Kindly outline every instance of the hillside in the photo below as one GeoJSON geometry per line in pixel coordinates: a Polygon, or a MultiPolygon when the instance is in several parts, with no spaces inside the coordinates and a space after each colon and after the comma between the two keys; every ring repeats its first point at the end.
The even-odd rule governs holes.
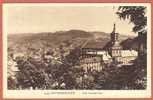
{"type": "MultiPolygon", "coordinates": [[[[58,46],[65,44],[63,45],[69,47],[71,45],[73,47],[84,44],[87,41],[101,41],[110,40],[110,34],[108,34],[104,32],[88,32],[80,30],[70,30],[68,31],[60,31],[53,33],[49,32],[43,33],[35,33],[27,34],[29,33],[21,34],[12,34],[8,35],[8,47],[10,51],[15,50],[15,52],[20,52],[25,51],[29,48],[39,49],[40,48],[55,48],[60,47],[58,46]]],[[[120,35],[120,39],[123,40],[129,38],[126,36],[120,35]]]]}
{"type": "Polygon", "coordinates": [[[147,40],[146,42],[147,38],[148,37],[142,36],[144,37],[138,37],[125,39],[125,40],[121,42],[121,44],[123,47],[123,49],[132,49],[139,50],[140,49],[139,46],[140,43],[144,45],[146,49],[147,40]],[[130,44],[132,45],[129,45],[130,44]]]}

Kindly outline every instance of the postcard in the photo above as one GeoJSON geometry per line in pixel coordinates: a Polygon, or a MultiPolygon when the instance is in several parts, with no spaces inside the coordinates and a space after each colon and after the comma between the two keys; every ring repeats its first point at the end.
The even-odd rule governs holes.
{"type": "Polygon", "coordinates": [[[5,3],[3,6],[3,16],[2,20],[3,30],[3,48],[2,46],[3,54],[3,70],[2,72],[3,76],[2,81],[3,79],[3,98],[12,99],[56,99],[62,98],[81,99],[94,98],[92,99],[119,98],[151,98],[151,3],[5,3]]]}

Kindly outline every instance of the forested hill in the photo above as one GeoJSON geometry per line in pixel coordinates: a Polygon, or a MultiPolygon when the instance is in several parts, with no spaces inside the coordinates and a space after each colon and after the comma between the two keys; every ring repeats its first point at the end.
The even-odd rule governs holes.
{"type": "MultiPolygon", "coordinates": [[[[103,32],[89,32],[81,30],[70,30],[68,31],[58,31],[53,33],[51,32],[33,33],[11,34],[8,35],[8,47],[12,49],[17,49],[17,51],[22,50],[24,51],[26,47],[37,48],[44,48],[44,46],[52,48],[55,48],[62,44],[71,45],[76,45],[74,46],[80,45],[87,41],[87,40],[94,41],[99,41],[110,40],[110,34],[103,32]]],[[[126,39],[129,37],[122,35],[119,36],[121,41],[126,39]]]]}

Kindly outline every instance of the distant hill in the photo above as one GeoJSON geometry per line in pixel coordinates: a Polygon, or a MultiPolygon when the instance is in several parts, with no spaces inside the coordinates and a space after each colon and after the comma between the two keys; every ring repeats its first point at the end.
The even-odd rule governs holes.
{"type": "MultiPolygon", "coordinates": [[[[53,32],[36,33],[14,34],[9,34],[8,37],[8,45],[9,49],[13,49],[17,51],[17,52],[24,51],[28,48],[28,47],[37,49],[38,48],[42,48],[47,47],[54,48],[58,47],[62,44],[64,44],[68,46],[71,45],[75,46],[84,44],[87,41],[101,41],[110,40],[110,34],[103,32],[88,32],[81,30],[70,30],[68,31],[60,31],[52,33],[53,32]]],[[[126,36],[120,35],[120,40],[123,40],[129,38],[126,36]]]]}

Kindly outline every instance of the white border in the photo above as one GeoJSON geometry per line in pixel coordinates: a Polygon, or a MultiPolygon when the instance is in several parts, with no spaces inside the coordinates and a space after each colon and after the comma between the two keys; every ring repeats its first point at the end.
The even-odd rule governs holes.
{"type": "Polygon", "coordinates": [[[36,3],[38,4],[34,3],[21,3],[17,4],[13,3],[14,4],[3,4],[3,97],[6,98],[150,98],[151,96],[151,4],[147,3],[36,3]],[[81,6],[100,6],[98,7],[107,6],[147,6],[147,17],[148,15],[147,24],[148,28],[147,41],[147,89],[145,90],[7,90],[7,25],[5,22],[7,19],[5,11],[5,7],[6,8],[10,6],[19,6],[17,5],[22,6],[35,6],[33,5],[40,6],[81,6]]]}

